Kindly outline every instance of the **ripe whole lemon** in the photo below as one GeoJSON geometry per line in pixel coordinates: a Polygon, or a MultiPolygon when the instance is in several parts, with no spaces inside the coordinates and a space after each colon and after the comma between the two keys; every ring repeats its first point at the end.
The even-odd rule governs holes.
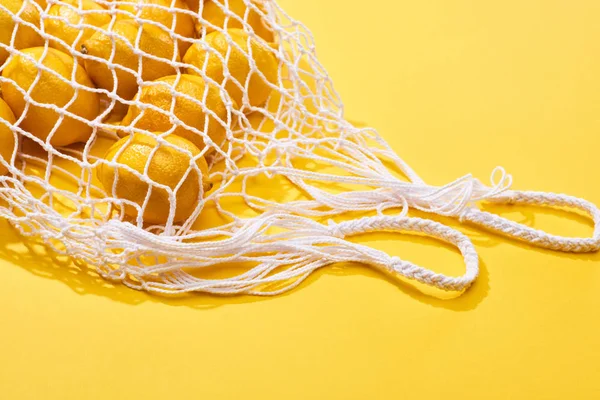
{"type": "MultiPolygon", "coordinates": [[[[174,222],[185,221],[195,210],[203,193],[211,188],[208,182],[208,168],[203,155],[195,160],[198,170],[193,169],[192,159],[185,151],[191,152],[192,157],[199,156],[200,150],[186,139],[175,136],[166,136],[165,141],[174,146],[160,145],[155,137],[143,134],[135,134],[121,139],[111,146],[105,156],[105,160],[121,164],[117,168],[104,163],[98,167],[98,177],[108,194],[137,203],[143,210],[144,223],[157,224],[165,224],[169,216],[171,201],[168,190],[155,186],[158,184],[166,186],[174,191],[179,186],[178,190],[173,193],[175,202],[174,222]],[[143,175],[148,163],[147,176],[153,183],[150,196],[145,208],[143,206],[151,185],[126,169],[121,165],[125,165],[143,175]],[[115,178],[117,182],[113,192],[115,178]],[[158,150],[151,154],[158,145],[158,150]],[[118,168],[118,175],[114,172],[118,168]]],[[[127,215],[134,218],[139,215],[136,206],[126,204],[124,210],[127,215]]]]}
{"type": "MultiPolygon", "coordinates": [[[[52,5],[48,12],[48,16],[44,21],[44,27],[46,32],[52,36],[66,42],[67,46],[77,49],[78,45],[94,34],[95,30],[90,28],[86,28],[80,29],[74,25],[83,24],[99,27],[106,25],[111,21],[111,16],[104,7],[91,0],[64,0],[59,3],[52,5]],[[77,40],[79,33],[83,30],[81,37],[77,40]]],[[[51,40],[50,43],[53,47],[66,52],[69,52],[68,48],[63,45],[57,40],[51,40]]]]}
{"type": "MultiPolygon", "coordinates": [[[[140,24],[133,20],[119,20],[111,28],[109,24],[103,28],[103,32],[97,32],[82,44],[82,52],[107,60],[111,59],[114,46],[114,56],[112,62],[139,73],[139,57],[142,57],[141,79],[145,81],[151,81],[177,72],[170,64],[171,60],[179,61],[179,56],[174,42],[170,36],[165,30],[149,24],[140,24]],[[140,36],[137,49],[161,59],[163,61],[134,54],[138,32],[140,36]],[[114,36],[114,42],[108,33],[117,34],[124,38],[114,36]],[[127,41],[131,47],[127,45],[127,41]]],[[[115,84],[112,73],[106,62],[86,59],[84,65],[90,77],[98,87],[112,91],[115,84]]],[[[134,74],[120,68],[115,68],[117,80],[117,88],[116,93],[121,97],[128,100],[134,97],[138,90],[137,80],[134,74]]]]}
{"type": "MultiPolygon", "coordinates": [[[[30,23],[39,28],[40,24],[40,14],[34,3],[30,0],[0,0],[0,4],[11,12],[7,12],[0,8],[0,42],[6,45],[10,45],[14,29],[18,29],[15,36],[14,48],[21,49],[43,45],[44,41],[40,35],[33,29],[23,24],[19,24],[18,27],[13,18],[23,7],[25,9],[18,15],[22,20],[30,23]]],[[[0,46],[0,65],[2,65],[8,57],[9,52],[0,46]]]]}
{"type": "MultiPolygon", "coordinates": [[[[17,117],[21,116],[25,110],[27,101],[17,87],[28,92],[40,70],[35,63],[40,63],[54,72],[41,71],[41,76],[30,93],[32,99],[40,103],[64,107],[71,102],[67,109],[71,113],[90,121],[98,116],[100,108],[99,97],[96,93],[86,90],[85,87],[93,88],[93,84],[85,71],[71,56],[50,47],[46,55],[43,59],[44,47],[37,47],[23,50],[17,55],[11,58],[2,72],[2,77],[9,79],[1,83],[2,94],[5,100],[17,117]],[[72,86],[71,79],[75,68],[75,81],[84,87],[76,91],[72,86]],[[32,57],[36,62],[31,61],[24,56],[32,57]]],[[[60,113],[52,109],[30,104],[20,125],[25,130],[45,141],[59,120],[60,113]]],[[[92,131],[92,127],[88,124],[65,115],[50,140],[50,144],[54,146],[63,146],[82,141],[87,141],[92,131]]]]}
{"type": "MultiPolygon", "coordinates": [[[[1,142],[0,151],[0,156],[4,159],[6,163],[10,163],[12,155],[15,149],[15,139],[13,133],[6,123],[13,124],[17,121],[12,111],[6,103],[0,97],[0,144],[1,142]]],[[[0,175],[6,174],[8,170],[6,166],[0,163],[0,175]]]]}
{"type": "MultiPolygon", "coordinates": [[[[137,105],[131,105],[120,126],[132,126],[151,132],[168,132],[177,121],[172,121],[169,116],[173,101],[175,101],[173,116],[189,126],[207,134],[219,146],[225,138],[225,128],[215,118],[204,111],[203,106],[215,113],[219,120],[226,124],[227,118],[227,108],[220,95],[219,89],[211,85],[207,85],[203,79],[195,75],[182,74],[177,83],[177,75],[163,77],[143,87],[134,98],[140,103],[153,105],[165,111],[161,112],[150,108],[142,109],[137,105]],[[180,96],[182,93],[194,99],[193,101],[180,96]],[[175,97],[170,93],[174,87],[175,97]]],[[[188,139],[200,149],[204,148],[205,144],[202,136],[178,123],[172,134],[188,139]]]]}
{"type": "MultiPolygon", "coordinates": [[[[242,20],[248,23],[256,35],[261,37],[268,42],[273,42],[274,38],[273,32],[268,28],[262,16],[253,7],[249,10],[244,0],[206,0],[201,11],[201,16],[195,26],[196,30],[199,34],[212,32],[220,28],[227,29],[242,29],[244,26],[242,20]],[[225,11],[226,10],[235,16],[228,16],[225,11]]],[[[198,12],[198,0],[187,0],[191,8],[195,4],[195,12],[198,12]]],[[[264,9],[260,2],[256,1],[252,1],[256,8],[264,13],[264,9]]]]}
{"type": "Polygon", "coordinates": [[[172,0],[123,0],[118,3],[117,10],[123,11],[116,15],[118,19],[131,19],[135,16],[143,20],[148,20],[156,22],[166,27],[166,31],[172,30],[173,22],[175,22],[175,33],[189,39],[189,40],[178,38],[178,44],[180,55],[183,55],[192,42],[195,35],[194,20],[191,14],[176,10],[190,11],[187,5],[183,0],[175,0],[174,9],[171,6],[172,0]],[[165,9],[164,7],[171,9],[171,11],[165,9]]]}
{"type": "MultiPolygon", "coordinates": [[[[226,89],[232,98],[238,105],[242,106],[243,95],[246,90],[250,106],[260,106],[266,101],[272,91],[272,86],[278,81],[278,62],[271,48],[264,46],[254,39],[250,39],[252,57],[258,70],[265,76],[263,77],[256,71],[251,71],[249,59],[248,34],[238,29],[229,29],[227,33],[215,32],[208,34],[203,42],[197,42],[189,48],[183,59],[184,63],[189,64],[205,72],[207,76],[214,80],[220,85],[224,80],[224,70],[226,66],[233,79],[228,79],[225,85],[226,89]],[[216,54],[207,50],[207,44],[221,54],[225,62],[216,54]],[[232,39],[240,48],[229,44],[228,37],[232,39]],[[250,78],[247,86],[245,86],[249,76],[250,78]]],[[[200,75],[194,68],[188,67],[185,72],[194,75],[200,75]]]]}

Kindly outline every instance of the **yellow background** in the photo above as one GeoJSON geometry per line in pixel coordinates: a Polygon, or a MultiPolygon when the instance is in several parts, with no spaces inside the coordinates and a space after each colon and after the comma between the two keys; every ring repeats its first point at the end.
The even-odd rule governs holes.
{"type": "MultiPolygon", "coordinates": [[[[169,399],[173,398],[354,399],[430,398],[435,399],[600,399],[599,335],[600,331],[600,255],[568,255],[539,250],[469,228],[482,260],[481,277],[468,293],[456,299],[438,300],[361,266],[335,266],[320,271],[294,292],[274,298],[239,297],[228,299],[205,296],[166,301],[108,283],[19,250],[19,238],[1,222],[0,303],[0,390],[3,399],[169,399]]],[[[346,104],[348,118],[375,126],[407,162],[430,183],[443,184],[470,171],[487,182],[489,172],[499,163],[515,176],[515,188],[567,192],[600,204],[600,2],[594,0],[420,1],[280,0],[289,13],[314,31],[319,57],[330,72],[346,104]]],[[[365,236],[357,240],[446,273],[461,274],[463,266],[457,252],[436,242],[388,234],[365,236]]],[[[493,211],[556,233],[590,235],[592,224],[576,215],[539,209],[494,207],[493,211]]]]}

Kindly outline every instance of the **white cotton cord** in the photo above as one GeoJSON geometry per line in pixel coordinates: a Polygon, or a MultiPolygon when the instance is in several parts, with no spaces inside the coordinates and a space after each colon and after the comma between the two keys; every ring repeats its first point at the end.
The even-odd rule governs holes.
{"type": "MultiPolygon", "coordinates": [[[[460,291],[468,288],[477,277],[479,271],[477,254],[470,240],[463,234],[442,224],[426,219],[410,217],[392,217],[382,216],[380,217],[368,217],[356,220],[343,222],[334,227],[336,233],[344,237],[365,233],[382,231],[387,232],[405,232],[423,233],[452,244],[459,249],[465,261],[466,269],[464,275],[457,277],[449,277],[418,266],[410,262],[401,260],[397,257],[390,257],[381,252],[376,251],[365,246],[360,247],[373,258],[378,260],[374,264],[413,280],[445,290],[460,291]]],[[[361,260],[355,261],[366,262],[361,260]]]]}
{"type": "MultiPolygon", "coordinates": [[[[461,222],[466,221],[505,236],[520,240],[536,246],[558,251],[573,252],[594,252],[600,250],[600,212],[594,204],[585,200],[571,196],[539,192],[527,192],[511,191],[512,176],[506,173],[503,168],[497,167],[492,173],[491,186],[486,186],[469,174],[441,187],[398,181],[394,184],[386,183],[390,190],[380,189],[333,194],[306,183],[305,179],[297,177],[305,175],[301,173],[290,173],[286,175],[290,181],[311,195],[314,201],[299,201],[280,204],[248,195],[245,200],[254,208],[266,210],[273,209],[310,216],[333,215],[349,211],[376,210],[381,213],[385,209],[399,207],[403,216],[411,208],[430,213],[458,218],[461,222]],[[571,238],[552,235],[537,229],[531,228],[490,213],[478,210],[476,204],[482,201],[497,203],[518,204],[576,208],[588,214],[594,222],[594,235],[590,238],[571,238]],[[329,210],[322,210],[325,205],[329,210]]],[[[347,183],[350,179],[346,177],[340,179],[329,177],[330,181],[347,183]]]]}
{"type": "Polygon", "coordinates": [[[594,252],[600,250],[600,210],[591,202],[571,196],[561,194],[527,191],[509,191],[493,199],[493,203],[515,204],[554,207],[563,207],[576,209],[588,214],[594,224],[594,230],[591,238],[573,238],[554,235],[524,225],[490,213],[471,208],[464,210],[461,216],[462,220],[509,237],[523,241],[535,246],[559,251],[580,253],[585,252],[594,252]]]}
{"type": "MultiPolygon", "coordinates": [[[[490,188],[468,174],[442,187],[400,181],[391,177],[382,177],[375,179],[354,178],[347,176],[327,175],[294,170],[284,170],[273,168],[272,170],[287,177],[295,185],[310,195],[312,200],[280,203],[247,194],[243,197],[252,208],[263,210],[283,210],[301,215],[314,216],[333,215],[350,211],[384,210],[390,208],[399,207],[404,214],[409,207],[440,215],[458,217],[469,207],[480,201],[492,199],[500,195],[510,187],[513,178],[501,168],[494,169],[493,176],[500,174],[499,180],[495,177],[490,188]],[[376,187],[376,189],[350,191],[333,194],[326,190],[308,183],[308,179],[321,181],[326,180],[336,183],[354,183],[376,187]]],[[[240,171],[243,176],[249,171],[240,171]]]]}
{"type": "MultiPolygon", "coordinates": [[[[159,256],[179,255],[177,259],[158,267],[118,267],[122,273],[111,270],[106,276],[149,291],[166,294],[194,292],[205,292],[217,294],[257,294],[264,295],[277,294],[294,287],[315,270],[334,263],[357,262],[369,265],[386,273],[399,276],[444,290],[461,291],[471,285],[478,275],[478,256],[470,240],[460,232],[436,222],[427,219],[400,217],[368,217],[336,224],[323,225],[307,218],[282,214],[268,214],[245,221],[244,225],[232,232],[230,238],[216,241],[183,243],[142,231],[133,225],[113,220],[95,233],[100,236],[111,235],[109,247],[119,247],[126,243],[136,243],[138,253],[151,252],[159,256]],[[375,249],[347,241],[347,237],[377,231],[425,234],[456,246],[464,258],[466,270],[462,276],[454,277],[443,275],[375,249]],[[214,279],[203,279],[192,275],[192,271],[233,262],[256,263],[254,267],[232,278],[214,279]],[[266,232],[270,229],[277,229],[283,232],[270,234],[266,232]],[[263,290],[274,285],[283,286],[275,290],[263,290]]],[[[121,256],[115,253],[115,260],[121,256]]]]}

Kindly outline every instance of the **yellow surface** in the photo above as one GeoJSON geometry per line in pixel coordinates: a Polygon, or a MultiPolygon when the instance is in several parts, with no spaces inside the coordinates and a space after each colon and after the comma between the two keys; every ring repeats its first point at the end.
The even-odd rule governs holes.
{"type": "MultiPolygon", "coordinates": [[[[319,271],[297,290],[276,298],[218,298],[207,296],[165,301],[118,286],[114,287],[59,260],[49,260],[21,251],[20,239],[1,222],[0,273],[1,286],[0,387],[3,399],[197,399],[404,399],[600,399],[598,348],[600,305],[600,255],[566,255],[535,249],[468,228],[482,260],[481,278],[462,298],[443,300],[425,296],[407,284],[397,284],[362,266],[336,266],[319,271]]],[[[485,180],[493,167],[501,163],[514,175],[516,189],[552,190],[580,196],[600,204],[600,46],[599,1],[418,1],[282,0],[280,4],[314,31],[321,60],[330,71],[347,106],[347,117],[376,126],[395,148],[429,183],[442,184],[470,171],[485,180]]],[[[370,235],[358,239],[391,253],[447,273],[461,274],[462,266],[458,253],[433,241],[393,235],[370,235]]],[[[590,235],[591,223],[572,214],[537,209],[496,207],[492,210],[555,233],[590,235]]]]}

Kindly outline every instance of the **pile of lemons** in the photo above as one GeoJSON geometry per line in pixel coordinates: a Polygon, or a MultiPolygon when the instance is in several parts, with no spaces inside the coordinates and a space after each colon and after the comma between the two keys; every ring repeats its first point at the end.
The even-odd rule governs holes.
{"type": "MultiPolygon", "coordinates": [[[[15,140],[10,126],[18,121],[20,128],[55,147],[88,141],[95,123],[102,122],[102,98],[108,96],[130,102],[122,120],[115,122],[121,137],[103,157],[112,164],[100,163],[97,174],[107,193],[127,201],[123,211],[131,217],[138,217],[138,206],[144,205],[143,222],[162,225],[171,214],[176,222],[186,220],[195,210],[202,195],[209,187],[207,162],[202,155],[205,145],[212,149],[223,145],[226,139],[228,105],[246,112],[253,107],[264,105],[278,81],[278,61],[272,47],[273,35],[258,10],[262,10],[259,0],[250,8],[245,0],[67,0],[47,3],[43,0],[0,0],[0,43],[7,45],[0,47],[1,87],[0,112],[0,155],[9,163],[15,149],[15,140]],[[149,182],[147,178],[176,192],[175,208],[168,191],[149,182]],[[161,145],[155,136],[166,133],[166,145],[161,145]],[[248,25],[255,35],[248,35],[248,25]]],[[[3,166],[0,173],[8,173],[3,166]]]]}

